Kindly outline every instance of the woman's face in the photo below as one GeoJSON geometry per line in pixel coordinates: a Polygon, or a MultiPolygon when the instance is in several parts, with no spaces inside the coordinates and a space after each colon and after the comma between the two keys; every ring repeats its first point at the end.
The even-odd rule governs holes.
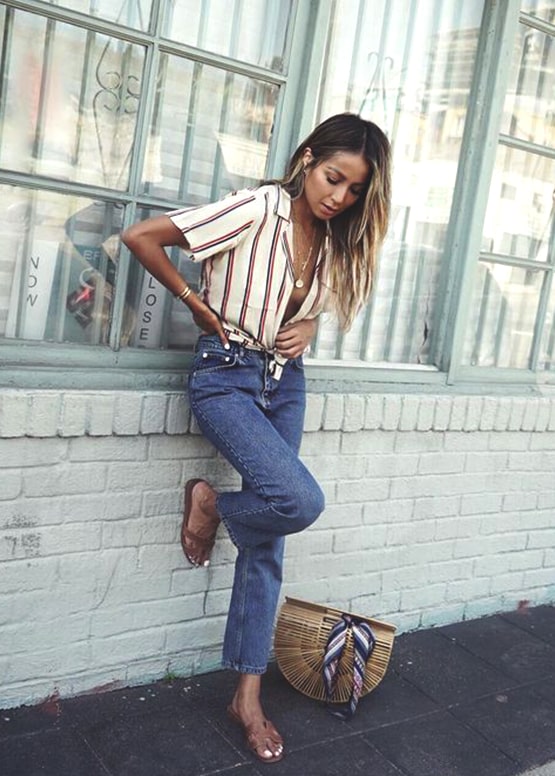
{"type": "MultiPolygon", "coordinates": [[[[313,167],[307,167],[304,190],[304,196],[314,216],[322,220],[329,220],[353,205],[364,192],[370,173],[369,165],[362,155],[349,152],[338,152],[313,167]]],[[[304,155],[304,160],[308,165],[313,159],[311,151],[307,149],[304,155]]]]}

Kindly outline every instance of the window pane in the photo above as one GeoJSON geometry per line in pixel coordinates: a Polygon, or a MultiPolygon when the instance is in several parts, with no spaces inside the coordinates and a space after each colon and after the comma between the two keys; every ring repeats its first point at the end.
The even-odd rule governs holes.
{"type": "Polygon", "coordinates": [[[511,73],[505,102],[502,126],[502,132],[542,145],[555,146],[555,107],[553,101],[553,75],[555,71],[555,42],[554,38],[534,29],[519,24],[518,36],[511,65],[511,73]]]}
{"type": "Polygon", "coordinates": [[[393,210],[390,231],[382,253],[376,286],[371,303],[345,338],[341,339],[331,324],[322,325],[318,345],[314,350],[316,357],[350,359],[376,362],[429,363],[429,339],[434,327],[434,313],[445,234],[451,207],[484,1],[444,0],[440,3],[396,0],[369,3],[364,0],[336,0],[324,73],[323,95],[319,112],[321,118],[346,110],[357,111],[383,128],[394,144],[393,210]]]}
{"type": "Polygon", "coordinates": [[[127,188],[130,158],[134,140],[137,110],[140,95],[144,50],[139,46],[28,13],[18,11],[6,14],[2,31],[6,55],[1,105],[0,164],[9,169],[32,174],[42,174],[64,179],[119,189],[127,188]]]}
{"type": "Polygon", "coordinates": [[[555,160],[499,145],[490,191],[484,228],[483,249],[489,252],[504,254],[539,261],[546,261],[552,212],[555,175],[555,160]]]}
{"type": "MultiPolygon", "coordinates": [[[[122,219],[122,208],[114,204],[8,186],[0,186],[0,336],[9,338],[95,344],[107,341],[110,309],[117,260],[122,219]]],[[[124,327],[128,332],[134,319],[128,309],[124,327]]]]}
{"type": "Polygon", "coordinates": [[[521,0],[521,10],[529,14],[540,18],[551,23],[555,22],[555,0],[521,0]]]}
{"type": "Polygon", "coordinates": [[[215,200],[232,190],[256,183],[265,176],[266,160],[278,92],[277,87],[246,77],[172,56],[162,55],[159,74],[159,89],[150,126],[149,139],[143,174],[144,192],[193,204],[215,200]]]}
{"type": "Polygon", "coordinates": [[[488,262],[479,262],[473,301],[470,307],[471,312],[462,363],[471,365],[521,368],[529,368],[532,343],[541,288],[546,276],[542,270],[534,271],[488,262]]]}
{"type": "Polygon", "coordinates": [[[368,309],[359,315],[349,333],[343,336],[334,321],[324,319],[321,324],[316,348],[312,348],[313,356],[324,359],[341,359],[345,361],[368,361],[377,365],[389,362],[425,364],[429,362],[429,334],[432,324],[432,315],[438,289],[438,275],[442,252],[427,243],[424,232],[421,236],[422,243],[412,245],[405,242],[388,241],[381,252],[379,270],[379,280],[368,309]]]}
{"type": "Polygon", "coordinates": [[[176,0],[167,3],[163,29],[163,35],[173,40],[199,48],[278,71],[284,70],[284,53],[287,30],[291,11],[291,0],[211,0],[176,0]]]}
{"type": "MultiPolygon", "coordinates": [[[[196,340],[199,332],[188,307],[174,297],[136,261],[132,261],[130,269],[127,296],[134,311],[135,326],[129,340],[129,346],[144,348],[191,348],[196,340]]],[[[167,253],[184,278],[195,291],[199,289],[201,266],[187,259],[184,252],[177,248],[168,249],[167,253]]],[[[137,219],[142,220],[161,213],[146,209],[137,211],[137,219]]]]}
{"type": "Polygon", "coordinates": [[[152,3],[150,0],[114,0],[45,0],[51,4],[127,26],[145,31],[148,29],[152,3]]]}
{"type": "MultiPolygon", "coordinates": [[[[542,343],[539,360],[539,368],[547,370],[555,371],[555,284],[552,279],[551,291],[550,296],[543,334],[542,343]]],[[[555,264],[555,255],[552,260],[555,264]]]]}

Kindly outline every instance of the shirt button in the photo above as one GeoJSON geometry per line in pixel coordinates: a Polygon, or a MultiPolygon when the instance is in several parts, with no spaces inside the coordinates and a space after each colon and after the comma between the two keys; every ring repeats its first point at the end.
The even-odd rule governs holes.
{"type": "Polygon", "coordinates": [[[205,360],[208,356],[208,353],[207,352],[203,352],[202,356],[205,360]]]}

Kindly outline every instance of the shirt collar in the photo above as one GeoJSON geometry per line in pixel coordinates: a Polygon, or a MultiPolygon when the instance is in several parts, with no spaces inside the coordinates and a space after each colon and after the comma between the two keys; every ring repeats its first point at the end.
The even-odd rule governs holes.
{"type": "Polygon", "coordinates": [[[287,191],[279,184],[276,187],[276,201],[274,211],[278,216],[288,221],[290,220],[291,210],[291,198],[287,191]]]}

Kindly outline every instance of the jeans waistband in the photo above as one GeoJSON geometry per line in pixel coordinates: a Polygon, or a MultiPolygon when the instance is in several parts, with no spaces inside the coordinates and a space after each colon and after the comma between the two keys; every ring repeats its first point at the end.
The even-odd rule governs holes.
{"type": "Polygon", "coordinates": [[[235,331],[224,328],[225,333],[229,341],[237,343],[248,349],[264,352],[269,352],[264,347],[256,342],[253,338],[235,331]]]}
{"type": "Polygon", "coordinates": [[[284,367],[288,360],[275,351],[266,349],[252,337],[244,333],[224,327],[225,333],[229,341],[239,344],[244,348],[264,353],[269,357],[268,368],[270,373],[275,380],[280,380],[284,367]]]}

